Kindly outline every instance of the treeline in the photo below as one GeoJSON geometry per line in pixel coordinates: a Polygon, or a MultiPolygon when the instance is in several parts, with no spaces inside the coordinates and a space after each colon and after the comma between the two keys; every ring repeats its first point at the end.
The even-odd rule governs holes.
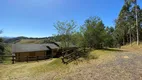
{"type": "Polygon", "coordinates": [[[80,47],[84,47],[97,48],[110,47],[114,47],[114,42],[115,42],[113,38],[114,27],[113,29],[113,27],[109,27],[105,26],[102,20],[98,17],[91,17],[86,20],[85,21],[83,25],[79,27],[77,27],[77,24],[72,20],[68,22],[69,21],[63,22],[58,21],[55,25],[54,25],[58,32],[58,34],[59,35],[55,36],[55,40],[64,43],[66,47],[71,43],[80,47]]]}
{"type": "Polygon", "coordinates": [[[115,21],[115,26],[113,27],[109,26],[105,26],[102,20],[98,17],[97,16],[86,19],[83,25],[79,27],[77,27],[77,25],[73,20],[69,21],[65,21],[65,22],[58,21],[54,26],[57,30],[59,35],[55,36],[55,40],[58,41],[62,41],[65,45],[66,46],[70,43],[76,44],[77,46],[84,47],[96,48],[113,47],[119,47],[122,45],[126,45],[124,44],[135,42],[133,41],[138,41],[138,44],[142,39],[142,9],[140,9],[140,6],[136,4],[136,0],[124,0],[124,4],[120,12],[118,17],[115,21]]]}
{"type": "Polygon", "coordinates": [[[27,39],[36,40],[43,40],[44,38],[45,42],[52,41],[54,40],[54,37],[44,37],[40,38],[28,37],[21,36],[19,37],[7,38],[3,38],[3,42],[6,43],[16,43],[23,39],[27,39]]]}

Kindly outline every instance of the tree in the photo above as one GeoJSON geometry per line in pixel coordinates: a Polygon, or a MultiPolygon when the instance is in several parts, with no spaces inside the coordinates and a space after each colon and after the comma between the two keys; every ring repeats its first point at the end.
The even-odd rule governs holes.
{"type": "Polygon", "coordinates": [[[83,24],[84,28],[84,31],[85,29],[83,36],[84,34],[84,38],[87,44],[87,47],[94,48],[102,48],[102,47],[104,43],[104,39],[103,39],[105,36],[105,27],[102,21],[99,17],[90,17],[90,18],[86,20],[84,26],[83,24]]]}
{"type": "Polygon", "coordinates": [[[114,28],[112,27],[106,27],[105,32],[106,32],[104,40],[104,47],[114,47],[114,41],[113,36],[114,28]]]}
{"type": "Polygon", "coordinates": [[[139,45],[139,33],[138,20],[138,13],[137,4],[137,0],[132,0],[132,1],[135,5],[135,12],[136,22],[136,26],[137,38],[137,45],[139,45]]]}
{"type": "MultiPolygon", "coordinates": [[[[3,55],[4,55],[4,50],[5,50],[3,42],[3,40],[4,39],[0,38],[0,56],[3,55]]],[[[1,35],[2,31],[1,29],[0,33],[1,35]]],[[[3,59],[3,58],[2,57],[2,59],[3,59]]]]}
{"type": "Polygon", "coordinates": [[[63,22],[59,21],[55,24],[54,25],[54,26],[58,32],[58,34],[60,37],[61,42],[63,43],[63,47],[69,47],[69,45],[71,42],[73,31],[74,33],[77,26],[76,24],[72,19],[71,21],[67,21],[63,22]]]}
{"type": "Polygon", "coordinates": [[[119,39],[117,40],[119,43],[120,44],[124,43],[122,44],[124,45],[129,42],[130,44],[134,41],[138,41],[137,42],[138,45],[140,40],[141,40],[140,36],[142,35],[141,30],[142,28],[140,27],[142,15],[141,15],[142,13],[140,8],[138,4],[137,6],[136,0],[125,0],[125,2],[122,8],[116,21],[115,30],[114,32],[115,38],[119,39]]]}
{"type": "Polygon", "coordinates": [[[139,38],[140,34],[138,33],[140,33],[139,28],[139,18],[138,20],[140,8],[139,7],[137,4],[137,0],[126,0],[124,1],[130,4],[134,4],[133,9],[134,14],[133,14],[135,19],[136,33],[137,45],[139,45],[139,38]]]}

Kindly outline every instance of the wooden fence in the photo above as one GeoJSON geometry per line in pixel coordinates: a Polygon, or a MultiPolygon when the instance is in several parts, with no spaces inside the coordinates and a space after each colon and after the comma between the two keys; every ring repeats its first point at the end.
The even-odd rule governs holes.
{"type": "Polygon", "coordinates": [[[79,58],[80,56],[81,51],[77,50],[79,49],[74,49],[72,50],[67,50],[62,52],[63,56],[62,54],[62,58],[61,58],[63,63],[66,64],[67,64],[79,58]]]}
{"type": "MultiPolygon", "coordinates": [[[[32,56],[26,56],[24,61],[29,62],[30,61],[37,61],[38,62],[40,60],[46,60],[47,58],[47,56],[36,56],[30,57],[32,56]],[[32,60],[32,59],[33,59],[34,60],[32,60]]],[[[3,55],[4,56],[0,56],[0,57],[3,61],[4,59],[9,57],[12,64],[15,64],[15,62],[20,62],[20,60],[16,59],[16,56],[8,55],[7,56],[3,55]]]]}

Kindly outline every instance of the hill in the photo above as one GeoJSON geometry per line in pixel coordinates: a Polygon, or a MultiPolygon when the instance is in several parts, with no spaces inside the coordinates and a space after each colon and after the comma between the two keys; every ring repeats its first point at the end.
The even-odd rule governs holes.
{"type": "Polygon", "coordinates": [[[22,37],[10,37],[6,38],[8,37],[4,38],[6,37],[2,38],[4,39],[4,43],[19,43],[23,44],[28,43],[36,43],[34,44],[38,43],[36,44],[45,43],[49,41],[51,41],[55,38],[53,37],[48,37],[38,38],[26,37],[20,36],[22,37]]]}
{"type": "Polygon", "coordinates": [[[41,40],[37,39],[39,40],[35,39],[22,39],[20,40],[15,43],[25,44],[32,43],[37,44],[44,43],[44,39],[39,39],[41,40]]]}

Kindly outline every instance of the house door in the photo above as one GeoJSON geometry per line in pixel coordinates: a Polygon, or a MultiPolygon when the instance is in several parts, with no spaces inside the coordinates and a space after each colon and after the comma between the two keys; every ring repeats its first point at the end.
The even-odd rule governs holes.
{"type": "Polygon", "coordinates": [[[46,57],[48,58],[52,58],[52,49],[51,48],[47,46],[48,49],[50,49],[46,51],[46,57]]]}

